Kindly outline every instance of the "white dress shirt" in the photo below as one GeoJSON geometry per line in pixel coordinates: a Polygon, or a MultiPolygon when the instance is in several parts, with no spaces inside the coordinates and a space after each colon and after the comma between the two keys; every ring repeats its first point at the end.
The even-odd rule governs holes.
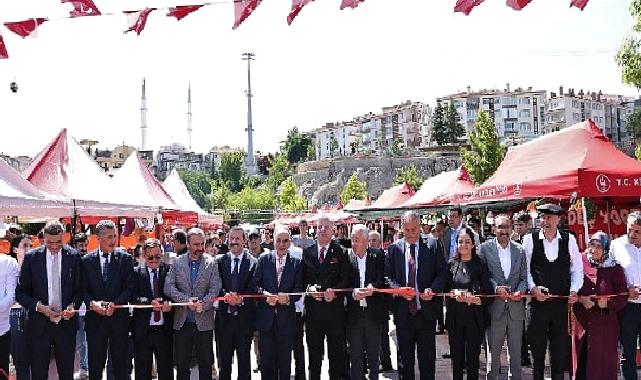
{"type": "Polygon", "coordinates": [[[497,246],[498,254],[501,266],[505,279],[507,280],[509,276],[511,269],[511,247],[509,241],[507,247],[508,248],[503,248],[496,238],[495,241],[497,246]]]}
{"type": "MultiPolygon", "coordinates": [[[[364,254],[362,258],[360,258],[355,252],[354,254],[357,259],[358,266],[359,272],[360,288],[364,288],[365,286],[366,265],[367,253],[364,254]]],[[[365,299],[361,300],[360,299],[359,305],[362,307],[367,307],[367,303],[365,299]]]]}
{"type": "Polygon", "coordinates": [[[237,256],[233,253],[230,251],[231,260],[230,267],[230,273],[233,273],[234,271],[235,263],[235,259],[237,258],[239,259],[238,264],[238,271],[240,274],[240,267],[242,263],[242,260],[244,256],[244,251],[241,251],[237,256]]]}
{"type": "MultiPolygon", "coordinates": [[[[301,260],[302,260],[302,257],[303,249],[294,246],[290,246],[289,250],[289,254],[294,258],[301,260]]],[[[305,295],[302,295],[299,300],[295,302],[295,306],[296,312],[300,313],[304,313],[304,301],[305,295]]]]}
{"type": "MultiPolygon", "coordinates": [[[[154,312],[153,309],[150,318],[150,325],[152,326],[156,326],[163,325],[164,323],[164,314],[161,310],[160,315],[160,320],[156,322],[155,320],[154,322],[154,312]]],[[[151,268],[147,267],[148,272],[149,276],[149,280],[152,292],[152,296],[153,294],[154,285],[153,278],[153,271],[151,268]]],[[[161,296],[163,291],[160,287],[160,269],[159,267],[156,271],[157,279],[159,283],[159,292],[161,296]]]]}
{"type": "MultiPolygon", "coordinates": [[[[628,287],[637,286],[641,286],[641,248],[636,247],[628,242],[628,237],[624,235],[612,241],[610,251],[613,258],[624,270],[626,280],[628,287]]],[[[634,300],[627,300],[630,302],[637,303],[641,303],[641,298],[634,300]]]]}
{"type": "MultiPolygon", "coordinates": [[[[568,247],[570,258],[570,274],[571,278],[570,287],[570,292],[578,292],[581,288],[583,284],[583,261],[577,245],[576,239],[572,234],[568,234],[569,238],[568,247]]],[[[546,258],[551,262],[556,260],[558,257],[559,246],[561,238],[561,233],[557,230],[556,236],[550,241],[546,240],[542,228],[539,232],[539,239],[542,240],[546,258]]],[[[526,253],[528,285],[529,290],[536,286],[531,275],[531,270],[530,266],[533,252],[533,243],[532,234],[527,234],[524,238],[523,245],[526,253]]]]}
{"type": "Polygon", "coordinates": [[[326,258],[328,253],[329,244],[325,245],[321,245],[318,241],[316,241],[317,247],[317,253],[319,261],[320,261],[321,252],[321,248],[325,248],[324,253],[324,258],[326,258]]]}
{"type": "MultiPolygon", "coordinates": [[[[58,265],[58,277],[62,283],[61,267],[61,263],[62,250],[60,250],[58,254],[54,255],[46,248],[46,267],[47,273],[48,295],[48,304],[50,307],[53,299],[53,285],[52,287],[53,272],[52,272],[54,260],[56,260],[58,265]]],[[[61,303],[62,301],[62,294],[58,295],[61,303]]],[[[60,284],[59,288],[62,293],[62,285],[60,284]]],[[[63,305],[58,305],[63,309],[66,307],[63,305]]]]}
{"type": "MultiPolygon", "coordinates": [[[[411,256],[410,249],[410,242],[405,241],[404,249],[405,257],[405,268],[406,284],[410,283],[409,282],[409,268],[410,254],[411,256]]],[[[418,266],[419,244],[418,240],[415,244],[414,260],[415,262],[415,280],[414,278],[416,292],[418,293],[418,266]]],[[[417,310],[421,310],[421,305],[420,300],[417,293],[416,300],[417,306],[417,310]]]]}
{"type": "Polygon", "coordinates": [[[18,274],[18,267],[16,259],[7,254],[2,254],[0,257],[0,335],[3,335],[10,330],[10,310],[15,301],[15,289],[17,284],[18,274]]]}

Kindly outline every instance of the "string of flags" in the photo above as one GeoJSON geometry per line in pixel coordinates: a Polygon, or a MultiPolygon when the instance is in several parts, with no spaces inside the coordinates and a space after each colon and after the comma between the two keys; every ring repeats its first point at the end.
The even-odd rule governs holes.
{"type": "MultiPolygon", "coordinates": [[[[262,0],[229,0],[202,2],[196,5],[182,5],[166,8],[158,8],[148,7],[143,9],[113,13],[102,13],[92,0],[61,0],[62,4],[70,3],[73,8],[65,18],[71,18],[93,16],[111,16],[124,14],[127,18],[129,27],[123,33],[135,32],[139,36],[145,28],[150,13],[157,11],[166,11],[165,17],[174,17],[179,21],[205,6],[234,2],[234,23],[232,29],[238,28],[251,14],[261,4],[262,0]]],[[[5,22],[4,26],[10,31],[23,38],[35,35],[37,30],[42,24],[51,19],[39,17],[15,22],[5,22]]],[[[454,7],[454,11],[469,15],[474,8],[482,4],[486,0],[457,0],[454,7]]],[[[290,25],[304,7],[315,0],[291,0],[292,4],[290,12],[287,17],[286,22],[290,25]]],[[[506,0],[506,5],[515,10],[522,10],[533,0],[506,0]]],[[[350,8],[355,9],[366,0],[341,0],[340,9],[350,8]]],[[[9,55],[2,35],[0,32],[0,59],[8,59],[9,55]]],[[[575,7],[582,10],[586,7],[589,0],[570,0],[570,7],[575,7]]]]}

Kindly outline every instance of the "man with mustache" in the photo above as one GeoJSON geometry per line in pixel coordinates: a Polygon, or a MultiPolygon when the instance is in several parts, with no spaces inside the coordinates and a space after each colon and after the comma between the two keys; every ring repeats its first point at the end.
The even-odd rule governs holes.
{"type": "Polygon", "coordinates": [[[190,376],[190,365],[192,353],[195,348],[199,374],[199,379],[210,379],[212,374],[214,313],[213,302],[220,292],[221,282],[215,259],[208,255],[204,255],[205,234],[200,228],[191,228],[187,234],[187,253],[176,258],[167,277],[164,288],[165,293],[173,302],[190,303],[189,307],[177,307],[174,312],[174,345],[177,380],[188,380],[190,376]]]}
{"type": "Polygon", "coordinates": [[[504,341],[507,335],[509,364],[509,378],[516,380],[521,379],[521,343],[523,330],[522,326],[525,315],[525,307],[522,301],[527,288],[527,269],[524,251],[520,245],[511,241],[510,237],[512,233],[511,219],[506,214],[499,214],[494,219],[494,230],[496,238],[481,244],[479,255],[490,276],[489,280],[495,292],[499,297],[492,300],[488,307],[491,323],[487,334],[490,354],[487,363],[487,380],[497,380],[500,368],[500,356],[504,341]]]}
{"type": "Polygon", "coordinates": [[[255,302],[249,298],[245,299],[240,295],[244,294],[253,293],[253,277],[257,260],[244,248],[246,241],[245,232],[241,227],[235,226],[229,232],[229,252],[218,257],[217,262],[222,284],[220,295],[226,297],[225,301],[219,303],[219,307],[215,322],[216,336],[220,371],[219,380],[230,380],[232,372],[232,359],[235,352],[238,360],[237,380],[249,380],[251,376],[251,367],[250,354],[252,338],[254,328],[255,302]]]}

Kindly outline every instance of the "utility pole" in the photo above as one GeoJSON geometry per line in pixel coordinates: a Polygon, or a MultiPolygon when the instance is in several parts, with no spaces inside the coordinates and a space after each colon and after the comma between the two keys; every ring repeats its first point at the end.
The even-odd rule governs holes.
{"type": "Polygon", "coordinates": [[[247,127],[246,129],[248,138],[247,145],[247,153],[245,165],[248,176],[254,175],[257,171],[254,157],[253,140],[252,106],[251,78],[251,66],[250,62],[254,59],[254,53],[242,53],[242,60],[247,61],[247,88],[246,92],[247,100],[247,127]]]}
{"type": "Polygon", "coordinates": [[[141,143],[140,150],[147,150],[147,127],[146,116],[147,112],[146,91],[146,83],[144,77],[142,83],[141,106],[141,143]]]}

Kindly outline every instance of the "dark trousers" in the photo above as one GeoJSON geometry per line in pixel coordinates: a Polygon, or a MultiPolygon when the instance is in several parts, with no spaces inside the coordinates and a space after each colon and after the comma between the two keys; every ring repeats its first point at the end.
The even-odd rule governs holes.
{"type": "Polygon", "coordinates": [[[553,380],[564,379],[564,374],[565,366],[569,349],[569,337],[567,327],[567,301],[554,300],[542,302],[531,301],[531,320],[528,329],[528,339],[531,348],[533,359],[533,380],[544,380],[545,358],[548,342],[549,340],[551,373],[553,380]]]}
{"type": "Polygon", "coordinates": [[[467,380],[479,379],[479,358],[485,329],[481,329],[474,323],[453,323],[448,326],[448,334],[451,358],[452,372],[452,380],[463,380],[464,367],[466,370],[467,380]]]}
{"type": "Polygon", "coordinates": [[[157,367],[158,380],[174,380],[173,365],[173,347],[172,331],[163,326],[156,327],[150,325],[147,337],[134,343],[135,367],[135,380],[152,380],[151,376],[153,357],[155,356],[157,367]]]}
{"type": "Polygon", "coordinates": [[[636,359],[637,343],[641,334],[641,304],[629,302],[619,314],[620,330],[620,339],[623,349],[622,374],[625,380],[637,380],[636,359]]]}
{"type": "Polygon", "coordinates": [[[72,380],[74,371],[75,340],[76,330],[62,327],[47,321],[48,325],[40,335],[36,336],[30,334],[29,339],[31,358],[31,375],[32,380],[45,380],[48,378],[49,362],[52,346],[55,357],[59,380],[72,380]]]}
{"type": "Polygon", "coordinates": [[[444,311],[445,299],[444,297],[435,297],[434,299],[436,306],[435,313],[436,311],[436,324],[439,329],[440,330],[445,328],[445,315],[444,311]]]}
{"type": "Polygon", "coordinates": [[[232,376],[232,359],[235,351],[237,356],[238,364],[237,366],[238,370],[236,379],[243,380],[249,380],[251,377],[251,364],[250,355],[253,329],[247,329],[246,326],[241,326],[239,317],[228,314],[226,315],[217,315],[216,320],[216,336],[218,365],[220,370],[218,376],[219,380],[230,380],[232,376]]]}
{"type": "Polygon", "coordinates": [[[530,360],[530,349],[528,340],[527,335],[527,329],[528,317],[529,307],[527,304],[525,298],[523,301],[526,307],[526,317],[523,322],[523,329],[521,349],[521,356],[522,360],[530,360]]]}
{"type": "MultiPolygon", "coordinates": [[[[127,364],[129,351],[128,348],[128,330],[121,328],[116,329],[112,328],[110,323],[104,323],[99,328],[95,328],[90,331],[86,331],[88,352],[89,372],[89,376],[90,380],[102,380],[108,350],[113,364],[114,380],[123,380],[128,379],[129,373],[127,364]]],[[[71,349],[75,349],[75,344],[72,344],[71,349]]],[[[32,363],[32,373],[34,367],[32,363]]]]}
{"type": "Polygon", "coordinates": [[[382,328],[382,324],[371,319],[365,311],[360,311],[356,322],[348,328],[349,345],[350,347],[351,379],[360,380],[363,376],[363,364],[364,352],[367,356],[367,365],[369,372],[369,380],[378,379],[379,375],[380,334],[382,328]]]}
{"type": "Polygon", "coordinates": [[[174,348],[176,364],[177,380],[190,380],[190,366],[193,352],[195,348],[200,380],[211,379],[212,375],[213,353],[213,330],[203,331],[198,331],[197,327],[195,323],[185,322],[180,329],[174,331],[174,348]]]}
{"type": "Polygon", "coordinates": [[[289,380],[291,373],[291,362],[294,334],[290,326],[279,326],[275,319],[271,329],[267,330],[260,330],[259,347],[261,354],[261,360],[260,367],[262,380],[289,380]]]}
{"type": "Polygon", "coordinates": [[[306,325],[306,338],[309,356],[309,380],[320,380],[322,362],[324,354],[324,347],[325,337],[327,338],[329,369],[329,380],[339,380],[343,374],[346,360],[346,339],[345,341],[346,328],[343,320],[330,322],[324,321],[311,321],[307,318],[306,325]]]}
{"type": "Polygon", "coordinates": [[[400,352],[400,361],[398,367],[399,379],[404,380],[415,380],[415,375],[414,370],[416,350],[418,350],[420,378],[422,380],[431,380],[435,379],[435,362],[436,358],[435,337],[435,321],[426,319],[420,311],[416,316],[408,315],[406,321],[402,324],[396,324],[396,328],[397,340],[400,352]]]}
{"type": "Polygon", "coordinates": [[[379,360],[382,367],[385,368],[392,368],[391,355],[390,343],[389,330],[389,319],[381,326],[381,340],[379,360]]]}
{"type": "Polygon", "coordinates": [[[10,312],[11,350],[12,359],[15,369],[16,380],[29,380],[31,379],[28,337],[25,328],[27,321],[27,309],[23,308],[12,308],[10,312]]]}
{"type": "Polygon", "coordinates": [[[1,377],[5,377],[5,373],[7,378],[9,378],[9,361],[11,341],[11,332],[7,331],[6,333],[0,336],[0,370],[4,371],[4,373],[1,377]]]}
{"type": "Polygon", "coordinates": [[[305,380],[306,378],[305,356],[304,337],[304,318],[302,313],[296,312],[296,333],[294,338],[293,347],[293,354],[295,365],[295,380],[305,380]]]}

